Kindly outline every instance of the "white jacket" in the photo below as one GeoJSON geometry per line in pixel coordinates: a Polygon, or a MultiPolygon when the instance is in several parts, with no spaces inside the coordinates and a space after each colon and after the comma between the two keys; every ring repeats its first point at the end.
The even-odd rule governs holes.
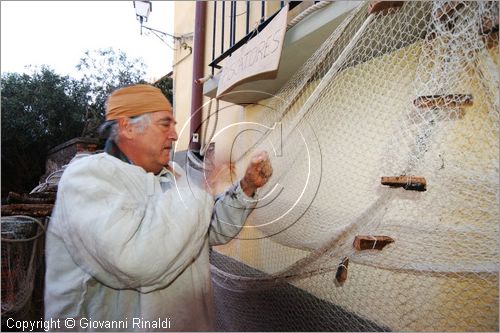
{"type": "Polygon", "coordinates": [[[59,320],[59,330],[132,331],[172,330],[177,331],[208,331],[214,329],[213,300],[209,267],[209,246],[227,242],[236,235],[254,206],[254,200],[245,195],[238,184],[214,200],[210,195],[190,183],[186,173],[175,163],[170,163],[178,178],[165,168],[159,175],[145,172],[142,168],[124,162],[106,153],[102,153],[83,158],[70,164],[65,171],[59,184],[56,204],[49,225],[46,242],[45,320],[59,320]]]}

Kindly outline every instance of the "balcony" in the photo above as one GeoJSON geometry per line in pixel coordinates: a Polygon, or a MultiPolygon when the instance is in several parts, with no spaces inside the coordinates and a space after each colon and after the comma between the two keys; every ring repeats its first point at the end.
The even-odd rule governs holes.
{"type": "MultiPolygon", "coordinates": [[[[219,99],[236,104],[241,104],[254,103],[276,93],[284,84],[317,49],[324,41],[339,25],[347,16],[349,12],[358,6],[363,1],[337,1],[331,3],[307,16],[286,32],[284,39],[283,47],[280,62],[277,73],[276,78],[272,79],[259,79],[242,83],[234,87],[230,92],[240,92],[236,94],[233,93],[221,96],[219,99]]],[[[205,82],[203,86],[203,94],[215,99],[221,72],[218,72],[210,79],[205,82]]],[[[220,67],[224,68],[224,54],[210,64],[215,68],[220,67]]],[[[242,45],[242,43],[235,43],[232,48],[226,51],[226,56],[242,45]]]]}

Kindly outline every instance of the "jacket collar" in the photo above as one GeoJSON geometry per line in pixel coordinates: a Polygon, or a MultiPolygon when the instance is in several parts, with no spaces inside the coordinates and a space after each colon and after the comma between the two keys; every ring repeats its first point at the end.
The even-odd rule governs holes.
{"type": "Polygon", "coordinates": [[[113,139],[107,139],[106,143],[105,144],[104,151],[110,155],[121,160],[122,161],[129,164],[133,164],[131,162],[126,156],[119,148],[116,144],[113,139]]]}

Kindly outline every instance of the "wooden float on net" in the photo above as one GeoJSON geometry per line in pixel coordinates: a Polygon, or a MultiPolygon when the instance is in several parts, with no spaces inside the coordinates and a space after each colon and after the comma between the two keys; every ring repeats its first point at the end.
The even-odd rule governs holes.
{"type": "Polygon", "coordinates": [[[381,184],[396,188],[401,187],[406,190],[421,191],[426,191],[426,185],[427,185],[425,177],[411,176],[388,176],[390,177],[382,176],[381,179],[381,184]]]}
{"type": "Polygon", "coordinates": [[[338,265],[336,273],[336,280],[339,284],[343,284],[346,280],[347,278],[348,266],[349,262],[349,258],[348,257],[344,257],[339,265],[338,265]]]}
{"type": "Polygon", "coordinates": [[[464,3],[460,1],[450,1],[443,3],[434,13],[434,18],[441,21],[447,21],[449,20],[456,15],[456,13],[464,7],[464,3]]]}
{"type": "Polygon", "coordinates": [[[462,108],[469,107],[473,105],[473,96],[469,94],[450,94],[448,95],[433,95],[421,96],[415,99],[412,103],[418,108],[462,108]]]}
{"type": "Polygon", "coordinates": [[[494,20],[490,18],[483,18],[481,27],[479,33],[486,47],[490,49],[498,46],[499,38],[499,26],[498,15],[494,20]]]}
{"type": "Polygon", "coordinates": [[[375,13],[382,12],[385,14],[387,14],[391,8],[397,8],[402,6],[405,2],[406,1],[386,1],[374,0],[369,3],[368,8],[368,13],[369,15],[375,13]]]}
{"type": "Polygon", "coordinates": [[[425,119],[433,119],[435,120],[438,115],[438,119],[449,120],[462,119],[465,114],[465,108],[473,106],[473,96],[470,94],[448,94],[446,95],[427,95],[418,97],[412,102],[417,109],[408,114],[411,120],[416,123],[423,121],[425,119]]]}
{"type": "Polygon", "coordinates": [[[353,245],[355,249],[359,251],[364,250],[381,250],[387,245],[394,242],[394,239],[388,236],[381,236],[361,235],[357,235],[354,240],[353,245]]]}

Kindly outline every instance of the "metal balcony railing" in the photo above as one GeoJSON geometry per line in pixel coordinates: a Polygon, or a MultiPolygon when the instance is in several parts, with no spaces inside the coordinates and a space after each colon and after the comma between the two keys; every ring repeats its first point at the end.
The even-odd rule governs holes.
{"type": "MultiPolygon", "coordinates": [[[[246,8],[245,15],[245,36],[238,41],[236,41],[237,26],[236,22],[237,12],[237,3],[243,2],[234,0],[228,1],[213,1],[213,22],[212,45],[212,60],[209,65],[212,69],[212,74],[214,74],[215,68],[221,68],[219,63],[237,49],[254,37],[267,26],[268,23],[278,14],[279,10],[286,5],[286,1],[280,1],[280,9],[273,13],[273,14],[266,18],[266,14],[265,1],[260,1],[260,23],[254,30],[249,31],[251,10],[259,10],[257,6],[251,6],[251,1],[245,1],[246,8]],[[226,49],[225,42],[227,38],[227,31],[225,31],[226,21],[226,11],[229,10],[229,44],[226,49]],[[220,45],[216,45],[217,38],[217,34],[220,34],[220,45]],[[221,20],[219,28],[217,25],[219,18],[221,20]],[[218,56],[215,55],[220,47],[220,52],[218,56]],[[221,15],[217,16],[220,11],[221,15]]],[[[297,6],[302,1],[289,1],[289,11],[297,6]]]]}

